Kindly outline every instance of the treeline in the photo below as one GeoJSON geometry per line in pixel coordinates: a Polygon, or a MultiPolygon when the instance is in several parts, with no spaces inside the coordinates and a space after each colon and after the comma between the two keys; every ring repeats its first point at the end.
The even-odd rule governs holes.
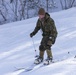
{"type": "Polygon", "coordinates": [[[41,9],[41,7],[46,8],[44,9],[48,12],[52,12],[50,11],[56,9],[60,8],[63,9],[61,10],[66,9],[76,6],[76,0],[0,0],[0,26],[2,24],[11,22],[24,20],[31,17],[37,16],[37,13],[40,7],[41,9]],[[59,4],[60,6],[61,7],[58,6],[59,4]]]}

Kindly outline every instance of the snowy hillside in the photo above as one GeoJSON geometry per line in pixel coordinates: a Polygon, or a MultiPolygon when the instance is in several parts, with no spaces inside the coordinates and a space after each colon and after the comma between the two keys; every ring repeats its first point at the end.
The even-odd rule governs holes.
{"type": "MultiPolygon", "coordinates": [[[[52,49],[54,60],[60,60],[64,59],[64,60],[53,64],[47,65],[49,66],[41,67],[41,68],[37,66],[36,68],[31,71],[27,72],[23,72],[25,71],[23,70],[16,71],[17,68],[26,68],[28,67],[34,62],[35,58],[34,59],[35,54],[33,46],[32,40],[29,36],[29,35],[33,30],[36,24],[36,22],[38,18],[38,17],[33,18],[19,22],[16,22],[7,24],[0,26],[0,75],[42,75],[40,74],[49,75],[76,75],[76,58],[74,58],[76,54],[76,8],[71,8],[71,9],[58,12],[52,13],[50,14],[51,16],[55,21],[55,23],[57,27],[58,33],[58,37],[56,41],[55,45],[52,46],[52,49]]],[[[36,36],[34,36],[33,40],[34,40],[37,52],[38,55],[38,47],[40,43],[42,37],[41,35],[41,31],[39,31],[36,36]]],[[[45,54],[45,59],[46,57],[46,52],[45,54]]]]}

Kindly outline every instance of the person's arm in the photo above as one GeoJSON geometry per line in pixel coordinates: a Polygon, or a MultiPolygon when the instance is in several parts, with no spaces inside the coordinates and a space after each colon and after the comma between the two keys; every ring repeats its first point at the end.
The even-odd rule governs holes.
{"type": "Polygon", "coordinates": [[[33,32],[35,36],[35,34],[40,30],[40,24],[39,20],[38,20],[35,28],[33,32]]]}
{"type": "Polygon", "coordinates": [[[50,27],[50,29],[52,41],[52,44],[54,44],[58,33],[56,28],[54,20],[51,18],[50,19],[50,23],[49,21],[50,25],[49,29],[50,27]]]}
{"type": "Polygon", "coordinates": [[[30,35],[30,37],[33,37],[40,29],[40,23],[38,19],[36,26],[34,30],[30,35]]]}
{"type": "Polygon", "coordinates": [[[51,22],[50,22],[52,26],[52,35],[55,39],[56,38],[58,33],[56,28],[55,23],[53,19],[51,19],[51,22]]]}

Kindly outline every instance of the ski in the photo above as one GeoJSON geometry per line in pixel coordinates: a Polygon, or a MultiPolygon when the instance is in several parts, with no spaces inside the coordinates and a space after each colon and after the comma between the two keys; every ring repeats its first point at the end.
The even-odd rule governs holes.
{"type": "MultiPolygon", "coordinates": [[[[23,70],[23,72],[27,72],[36,70],[42,67],[47,66],[47,65],[46,66],[43,62],[39,64],[34,64],[34,63],[28,67],[26,68],[16,68],[15,66],[16,70],[14,71],[18,71],[23,70]]],[[[54,63],[59,62],[59,60],[55,61],[54,61],[49,64],[48,65],[50,65],[54,63]]]]}
{"type": "Polygon", "coordinates": [[[25,69],[25,72],[31,71],[35,70],[39,68],[44,64],[42,63],[38,64],[34,64],[36,65],[34,66],[30,68],[30,67],[27,69],[25,69]]]}
{"type": "Polygon", "coordinates": [[[16,68],[15,72],[16,71],[24,70],[22,71],[27,72],[38,68],[44,63],[36,64],[33,63],[33,64],[26,68],[20,68],[14,67],[16,68]]]}
{"type": "MultiPolygon", "coordinates": [[[[34,64],[36,65],[31,68],[30,67],[27,69],[25,69],[25,72],[33,71],[39,69],[39,68],[47,66],[47,65],[43,64],[45,63],[39,63],[41,64],[36,64],[38,65],[34,64]]],[[[59,62],[59,59],[58,61],[54,61],[49,64],[48,65],[52,65],[54,63],[59,62]]]]}

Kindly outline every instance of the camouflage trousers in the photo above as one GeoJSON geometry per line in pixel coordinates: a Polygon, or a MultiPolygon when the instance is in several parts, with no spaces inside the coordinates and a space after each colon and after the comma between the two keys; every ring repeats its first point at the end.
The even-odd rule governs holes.
{"type": "Polygon", "coordinates": [[[41,41],[41,43],[39,47],[39,49],[40,51],[51,50],[52,43],[52,39],[51,41],[48,36],[44,36],[41,41]]]}

